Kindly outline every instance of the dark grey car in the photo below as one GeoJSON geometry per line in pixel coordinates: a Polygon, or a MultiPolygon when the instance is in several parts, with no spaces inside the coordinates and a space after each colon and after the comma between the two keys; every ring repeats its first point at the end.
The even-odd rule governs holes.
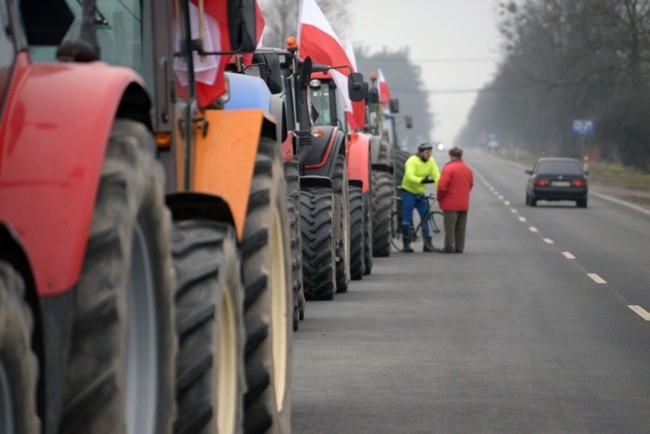
{"type": "Polygon", "coordinates": [[[526,192],[526,204],[530,206],[536,206],[538,200],[556,201],[565,200],[569,200],[576,201],[577,206],[583,208],[587,208],[588,182],[586,176],[587,172],[583,171],[580,161],[573,158],[539,158],[532,170],[526,170],[527,174],[531,175],[527,181],[526,192]]]}

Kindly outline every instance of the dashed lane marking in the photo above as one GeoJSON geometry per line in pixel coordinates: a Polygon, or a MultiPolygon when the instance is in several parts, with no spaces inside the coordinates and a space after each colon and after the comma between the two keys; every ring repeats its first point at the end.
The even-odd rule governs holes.
{"type": "Polygon", "coordinates": [[[548,238],[543,238],[543,241],[547,244],[554,244],[554,241],[548,238]]]}
{"type": "Polygon", "coordinates": [[[526,218],[522,216],[520,218],[519,216],[519,221],[522,222],[526,222],[526,218]]]}
{"type": "Polygon", "coordinates": [[[562,252],[562,253],[566,258],[571,260],[576,258],[573,254],[567,251],[562,252]]]}
{"type": "Polygon", "coordinates": [[[607,282],[601,277],[598,274],[594,273],[588,273],[588,276],[595,282],[599,284],[606,284],[607,282]]]}
{"type": "Polygon", "coordinates": [[[510,206],[511,202],[507,200],[505,200],[504,203],[506,206],[510,206]]]}
{"type": "Polygon", "coordinates": [[[513,208],[510,209],[511,213],[517,213],[518,211],[517,209],[513,208]]]}
{"type": "Polygon", "coordinates": [[[628,307],[646,321],[650,321],[650,312],[647,311],[640,306],[636,305],[628,305],[628,307]]]}
{"type": "Polygon", "coordinates": [[[530,231],[535,233],[539,231],[538,230],[536,227],[532,226],[530,226],[529,229],[530,231]]]}

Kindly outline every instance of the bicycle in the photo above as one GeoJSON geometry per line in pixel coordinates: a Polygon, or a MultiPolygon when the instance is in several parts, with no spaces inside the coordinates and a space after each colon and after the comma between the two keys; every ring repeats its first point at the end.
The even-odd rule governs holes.
{"type": "MultiPolygon", "coordinates": [[[[420,240],[419,232],[420,233],[424,221],[428,220],[433,247],[440,251],[444,246],[444,222],[443,213],[435,208],[435,194],[428,193],[421,196],[420,200],[427,200],[427,212],[424,219],[421,218],[415,227],[412,220],[410,231],[411,243],[420,240]]],[[[395,249],[402,251],[402,233],[401,229],[402,213],[402,200],[401,196],[393,196],[393,201],[391,221],[391,243],[395,249]]],[[[415,215],[420,215],[414,212],[415,215]]]]}

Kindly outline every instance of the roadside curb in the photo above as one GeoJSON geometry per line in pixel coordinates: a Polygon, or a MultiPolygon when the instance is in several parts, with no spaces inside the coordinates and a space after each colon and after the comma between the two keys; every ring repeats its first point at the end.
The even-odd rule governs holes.
{"type": "Polygon", "coordinates": [[[621,205],[648,215],[650,215],[650,209],[631,203],[603,193],[597,191],[592,188],[589,193],[594,195],[605,200],[621,205]]]}

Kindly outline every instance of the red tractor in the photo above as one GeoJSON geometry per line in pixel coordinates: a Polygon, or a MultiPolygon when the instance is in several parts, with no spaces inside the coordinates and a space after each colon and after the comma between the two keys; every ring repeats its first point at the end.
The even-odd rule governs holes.
{"type": "MultiPolygon", "coordinates": [[[[100,3],[52,1],[44,5],[34,0],[2,0],[0,11],[2,119],[0,129],[0,432],[166,433],[177,432],[285,432],[290,430],[291,392],[292,297],[285,185],[274,120],[261,110],[222,111],[223,97],[205,105],[198,102],[194,59],[226,53],[209,53],[193,31],[206,15],[200,3],[195,21],[188,1],[171,2],[106,0],[100,3]],[[179,87],[172,65],[179,60],[187,81],[179,87]]],[[[209,4],[229,12],[229,38],[234,51],[252,50],[256,44],[253,1],[218,0],[209,4]]]]}

